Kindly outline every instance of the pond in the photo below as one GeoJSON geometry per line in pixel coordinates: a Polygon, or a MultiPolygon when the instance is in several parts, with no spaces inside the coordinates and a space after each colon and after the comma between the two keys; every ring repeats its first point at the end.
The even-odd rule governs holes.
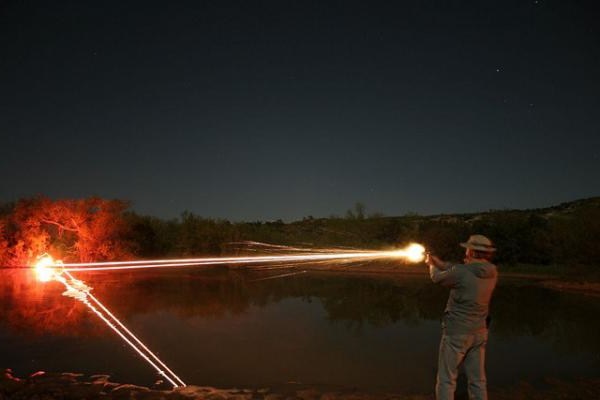
{"type": "MultiPolygon", "coordinates": [[[[77,277],[93,287],[93,293],[175,371],[186,383],[222,387],[279,388],[308,386],[402,393],[429,393],[433,390],[441,319],[448,291],[432,284],[426,275],[391,275],[381,276],[320,272],[309,272],[277,278],[282,272],[272,271],[257,272],[216,268],[199,270],[79,273],[77,277]]],[[[1,367],[12,368],[17,376],[23,376],[39,370],[110,374],[113,380],[151,386],[157,379],[155,372],[80,302],[61,295],[65,288],[58,282],[38,283],[28,270],[0,270],[0,341],[1,367]]],[[[544,289],[524,280],[502,279],[494,295],[487,364],[490,387],[504,387],[524,380],[535,384],[547,376],[568,379],[599,376],[600,370],[600,299],[544,289]]]]}

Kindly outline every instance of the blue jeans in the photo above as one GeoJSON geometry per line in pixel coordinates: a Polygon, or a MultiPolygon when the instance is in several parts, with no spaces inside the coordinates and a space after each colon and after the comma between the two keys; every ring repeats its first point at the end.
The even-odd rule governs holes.
{"type": "Polygon", "coordinates": [[[474,400],[487,400],[487,390],[485,370],[484,366],[485,360],[485,351],[488,335],[487,330],[469,334],[443,334],[440,342],[436,388],[436,400],[452,400],[454,397],[459,366],[463,363],[468,382],[468,387],[469,399],[474,400]]]}

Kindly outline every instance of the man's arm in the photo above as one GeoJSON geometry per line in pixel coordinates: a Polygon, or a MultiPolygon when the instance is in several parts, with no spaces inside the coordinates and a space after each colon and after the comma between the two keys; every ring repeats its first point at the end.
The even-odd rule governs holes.
{"type": "Polygon", "coordinates": [[[452,266],[444,270],[439,269],[435,266],[430,266],[430,274],[431,280],[435,283],[440,284],[446,287],[454,287],[458,281],[457,276],[457,272],[454,266],[452,266]]]}
{"type": "Polygon", "coordinates": [[[450,263],[442,260],[435,256],[428,255],[426,261],[429,266],[430,272],[430,276],[432,281],[446,287],[454,287],[457,282],[457,271],[454,266],[450,263]]]}

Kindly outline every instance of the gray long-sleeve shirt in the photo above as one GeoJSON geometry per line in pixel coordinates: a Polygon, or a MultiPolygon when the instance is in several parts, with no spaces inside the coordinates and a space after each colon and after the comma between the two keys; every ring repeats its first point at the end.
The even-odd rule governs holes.
{"type": "Polygon", "coordinates": [[[443,328],[447,334],[462,334],[478,332],[486,329],[486,321],[489,311],[489,305],[493,291],[497,282],[497,271],[495,265],[485,262],[476,262],[467,264],[456,264],[444,270],[430,265],[430,275],[433,282],[451,288],[443,320],[443,328]]]}

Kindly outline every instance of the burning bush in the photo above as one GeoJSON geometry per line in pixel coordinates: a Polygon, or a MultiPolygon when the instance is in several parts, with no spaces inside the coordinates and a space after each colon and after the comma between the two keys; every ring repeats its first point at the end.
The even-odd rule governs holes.
{"type": "Polygon", "coordinates": [[[52,200],[45,197],[20,200],[3,212],[0,222],[0,262],[4,265],[29,265],[40,253],[49,252],[58,258],[83,262],[129,258],[130,252],[124,239],[127,229],[123,216],[128,206],[126,202],[119,200],[109,200],[93,197],[84,199],[52,200]]]}

